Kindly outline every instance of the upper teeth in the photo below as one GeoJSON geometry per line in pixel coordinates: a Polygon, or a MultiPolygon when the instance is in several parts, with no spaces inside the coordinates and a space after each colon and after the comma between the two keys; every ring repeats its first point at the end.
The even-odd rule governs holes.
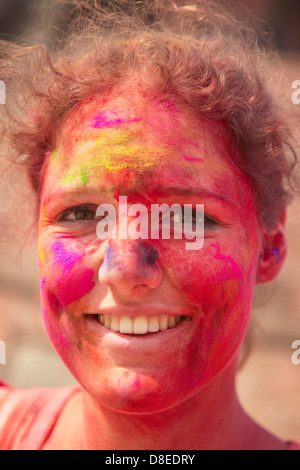
{"type": "Polygon", "coordinates": [[[181,317],[179,316],[171,316],[167,315],[157,316],[138,316],[134,317],[126,316],[118,316],[105,314],[103,315],[99,315],[99,321],[108,328],[114,331],[118,331],[122,333],[129,334],[144,334],[150,332],[156,332],[165,330],[173,327],[180,321],[181,317]]]}

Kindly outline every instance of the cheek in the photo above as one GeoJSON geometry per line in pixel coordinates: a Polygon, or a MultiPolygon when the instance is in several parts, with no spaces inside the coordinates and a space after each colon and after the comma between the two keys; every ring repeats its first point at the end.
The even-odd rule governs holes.
{"type": "Polygon", "coordinates": [[[95,284],[93,280],[95,273],[92,269],[86,268],[84,266],[80,266],[74,268],[71,272],[63,276],[57,277],[55,272],[48,273],[47,279],[43,277],[42,282],[45,284],[42,286],[42,292],[43,298],[45,298],[44,293],[45,292],[48,303],[50,307],[63,309],[72,303],[80,299],[91,291],[95,284]]]}
{"type": "Polygon", "coordinates": [[[214,243],[206,241],[202,250],[187,253],[183,251],[179,255],[178,251],[173,253],[170,249],[164,252],[160,261],[170,267],[168,274],[183,299],[197,309],[202,318],[199,328],[192,343],[196,350],[201,345],[200,352],[193,351],[194,358],[201,354],[206,357],[205,362],[211,365],[211,371],[223,367],[240,345],[247,330],[251,308],[254,280],[254,267],[251,263],[250,253],[246,254],[236,251],[234,257],[229,248],[221,247],[218,242],[214,243]]]}
{"type": "Polygon", "coordinates": [[[186,300],[201,309],[204,316],[208,315],[212,309],[220,308],[233,297],[245,285],[247,268],[241,260],[224,252],[217,243],[206,243],[202,250],[190,252],[173,253],[173,257],[171,250],[166,251],[162,257],[162,263],[164,263],[170,268],[168,272],[176,286],[179,289],[186,300]]]}
{"type": "MultiPolygon", "coordinates": [[[[173,269],[170,273],[173,277],[174,283],[184,299],[198,309],[199,313],[202,317],[200,326],[193,341],[193,346],[201,344],[200,353],[206,357],[205,375],[211,371],[221,370],[238,350],[247,330],[251,308],[254,283],[254,265],[251,261],[250,253],[242,253],[235,250],[233,257],[229,248],[221,247],[217,243],[206,243],[201,251],[187,255],[183,252],[180,258],[174,257],[173,269]]],[[[193,351],[196,358],[198,353],[193,351]]]]}
{"type": "Polygon", "coordinates": [[[42,256],[43,262],[40,267],[41,277],[41,294],[43,302],[43,308],[49,308],[56,311],[58,309],[62,310],[70,304],[80,299],[91,291],[95,285],[93,278],[96,276],[94,270],[89,268],[84,258],[82,246],[76,246],[76,243],[70,248],[66,249],[62,242],[57,241],[44,251],[42,256]]]}

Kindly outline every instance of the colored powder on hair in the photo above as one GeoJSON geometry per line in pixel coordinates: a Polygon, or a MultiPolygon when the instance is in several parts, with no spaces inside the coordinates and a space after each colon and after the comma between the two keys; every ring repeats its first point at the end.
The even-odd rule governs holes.
{"type": "Polygon", "coordinates": [[[99,129],[101,128],[112,127],[130,123],[137,122],[141,120],[141,117],[136,118],[120,119],[111,119],[107,118],[107,112],[103,111],[99,113],[93,118],[93,124],[92,122],[91,127],[99,129]]]}

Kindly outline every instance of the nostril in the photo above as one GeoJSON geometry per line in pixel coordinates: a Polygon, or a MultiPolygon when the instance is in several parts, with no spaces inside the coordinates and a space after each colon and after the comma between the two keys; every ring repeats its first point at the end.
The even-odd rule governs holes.
{"type": "Polygon", "coordinates": [[[138,284],[132,287],[132,291],[131,293],[136,295],[137,294],[142,294],[146,291],[149,290],[149,286],[146,284],[138,284]]]}

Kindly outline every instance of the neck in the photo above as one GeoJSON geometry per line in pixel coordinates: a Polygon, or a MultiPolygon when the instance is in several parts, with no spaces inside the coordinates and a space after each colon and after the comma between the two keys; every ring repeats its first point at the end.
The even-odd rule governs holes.
{"type": "Polygon", "coordinates": [[[235,389],[235,379],[237,364],[235,359],[218,377],[215,381],[182,403],[170,409],[159,413],[146,415],[138,415],[119,413],[100,406],[87,394],[84,395],[83,408],[85,428],[84,433],[84,447],[90,449],[123,450],[138,449],[170,449],[174,450],[185,449],[233,449],[245,447],[245,437],[249,438],[249,434],[253,428],[251,420],[244,413],[238,401],[235,389]]]}

